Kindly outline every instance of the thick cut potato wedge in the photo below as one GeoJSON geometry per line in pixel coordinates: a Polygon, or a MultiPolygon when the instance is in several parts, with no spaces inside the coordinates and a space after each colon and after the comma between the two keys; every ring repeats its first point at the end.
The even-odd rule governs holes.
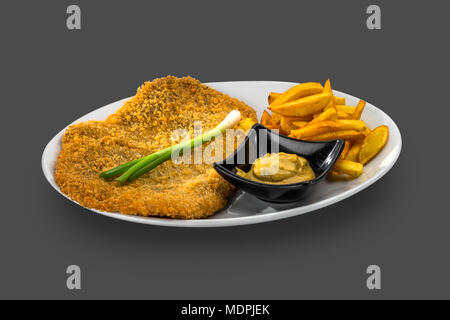
{"type": "Polygon", "coordinates": [[[284,134],[285,135],[289,135],[292,130],[294,130],[298,129],[288,118],[284,117],[281,118],[280,129],[280,133],[284,134]]]}
{"type": "Polygon", "coordinates": [[[305,121],[292,121],[292,124],[298,128],[299,128],[303,127],[309,123],[311,122],[305,121]]]}
{"type": "Polygon", "coordinates": [[[352,177],[352,178],[356,178],[360,176],[363,172],[363,165],[360,163],[352,161],[346,160],[338,160],[333,168],[333,170],[339,173],[343,173],[348,175],[352,177]]]}
{"type": "Polygon", "coordinates": [[[268,97],[268,101],[269,105],[276,99],[281,96],[281,93],[271,92],[268,97]]]}
{"type": "Polygon", "coordinates": [[[366,127],[365,123],[360,120],[326,120],[324,121],[320,121],[312,124],[308,124],[308,125],[295,131],[291,133],[299,138],[315,136],[335,131],[350,130],[360,131],[364,132],[366,127]]]}
{"type": "Polygon", "coordinates": [[[359,162],[365,165],[379,153],[383,148],[387,142],[389,135],[389,130],[387,126],[383,125],[374,129],[370,134],[366,136],[362,145],[359,155],[359,162]]]}
{"type": "Polygon", "coordinates": [[[351,142],[349,141],[345,141],[344,149],[343,150],[339,158],[339,159],[344,160],[346,157],[351,147],[351,142]]]}
{"type": "Polygon", "coordinates": [[[318,94],[323,92],[323,88],[320,83],[312,82],[302,83],[295,86],[291,88],[283,93],[270,104],[271,108],[277,105],[281,105],[304,97],[313,95],[318,94]]]}
{"type": "MultiPolygon", "coordinates": [[[[271,105],[268,107],[271,111],[279,113],[286,116],[295,117],[302,117],[314,114],[324,109],[324,108],[328,103],[331,97],[331,93],[322,93],[304,97],[299,99],[279,105],[273,106],[273,105],[278,99],[271,105]]],[[[281,96],[279,99],[283,97],[281,96]]]]}
{"type": "Polygon", "coordinates": [[[327,110],[326,110],[313,119],[309,124],[311,124],[322,121],[328,120],[337,119],[337,114],[335,108],[331,108],[327,110]]]}
{"type": "MultiPolygon", "coordinates": [[[[314,136],[307,137],[301,138],[301,140],[314,141],[326,141],[340,139],[348,141],[354,141],[363,139],[365,137],[363,133],[359,131],[353,130],[343,130],[339,131],[334,131],[314,136]]],[[[292,136],[298,139],[293,132],[297,130],[294,130],[290,132],[292,136]]]]}
{"type": "Polygon", "coordinates": [[[336,105],[345,105],[346,100],[344,100],[346,99],[342,97],[338,97],[334,96],[335,104],[336,105]]]}
{"type": "Polygon", "coordinates": [[[275,124],[272,122],[272,118],[268,112],[264,110],[260,121],[261,124],[267,127],[268,126],[272,126],[275,124]]]}
{"type": "Polygon", "coordinates": [[[363,145],[363,140],[358,140],[360,141],[355,141],[352,145],[349,151],[345,157],[345,160],[356,161],[354,162],[359,162],[359,153],[361,149],[362,143],[363,145]]]}
{"type": "Polygon", "coordinates": [[[274,125],[278,125],[279,127],[281,120],[281,115],[277,113],[273,112],[275,113],[272,113],[272,122],[274,125]]]}
{"type": "Polygon", "coordinates": [[[356,109],[352,116],[352,119],[358,120],[360,119],[365,107],[366,103],[365,101],[361,100],[357,103],[356,109]]]}
{"type": "Polygon", "coordinates": [[[341,173],[334,170],[331,170],[327,176],[327,180],[332,181],[346,181],[353,180],[354,178],[346,174],[341,173]]]}

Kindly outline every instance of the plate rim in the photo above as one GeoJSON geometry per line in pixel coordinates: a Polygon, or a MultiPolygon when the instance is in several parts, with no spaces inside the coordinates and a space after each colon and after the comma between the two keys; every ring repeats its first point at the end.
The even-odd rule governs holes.
{"type": "MultiPolygon", "coordinates": [[[[96,209],[84,207],[63,193],[58,186],[51,181],[52,172],[48,172],[45,160],[47,154],[50,148],[69,126],[77,122],[102,108],[106,108],[112,104],[122,103],[131,98],[132,96],[112,102],[88,112],[66,126],[55,135],[46,145],[42,153],[41,160],[42,171],[47,181],[56,191],[67,199],[86,210],[94,212],[107,217],[124,221],[148,225],[172,227],[227,227],[254,224],[284,219],[314,211],[331,205],[346,199],[372,185],[390,171],[397,161],[400,155],[403,143],[401,133],[397,125],[389,115],[379,108],[369,102],[374,108],[393,123],[395,127],[393,128],[398,134],[399,142],[391,161],[382,170],[365,182],[351,189],[339,194],[308,205],[304,207],[299,207],[268,213],[264,213],[252,216],[244,216],[221,219],[212,219],[210,218],[185,220],[181,219],[173,219],[161,217],[131,215],[101,211],[96,209]]],[[[272,83],[294,85],[299,84],[294,82],[280,81],[230,81],[208,82],[204,84],[209,86],[242,83],[272,83]]],[[[333,89],[334,93],[348,96],[355,99],[360,99],[352,95],[333,89]]]]}

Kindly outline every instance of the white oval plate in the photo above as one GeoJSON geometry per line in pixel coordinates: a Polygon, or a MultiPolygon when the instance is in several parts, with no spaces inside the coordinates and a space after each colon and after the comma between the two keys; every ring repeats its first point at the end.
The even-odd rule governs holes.
{"type": "MultiPolygon", "coordinates": [[[[240,191],[232,198],[227,208],[206,219],[182,220],[154,217],[145,217],[125,215],[117,213],[104,212],[93,209],[88,209],[105,216],[137,223],[166,226],[187,227],[218,227],[251,224],[287,218],[322,208],[347,198],[366,188],[379,179],[391,169],[400,154],[402,142],[399,130],[393,120],[386,113],[367,102],[362,118],[371,129],[383,124],[389,126],[390,132],[389,140],[383,150],[369,164],[365,166],[363,175],[356,179],[351,181],[329,182],[325,180],[308,197],[296,203],[282,204],[276,204],[264,202],[250,195],[240,191]]],[[[256,110],[259,118],[267,107],[267,97],[270,92],[282,92],[292,87],[296,83],[265,81],[239,81],[235,82],[224,82],[206,83],[211,87],[245,102],[256,110]]],[[[56,160],[61,148],[61,138],[67,127],[57,134],[47,145],[42,156],[42,167],[44,174],[48,181],[57,191],[70,200],[73,201],[60,191],[59,187],[55,183],[53,174],[55,169],[56,160]]],[[[95,110],[78,119],[73,123],[91,120],[103,120],[122,106],[126,98],[95,110]]],[[[345,97],[347,105],[355,106],[360,99],[334,90],[335,95],[339,97],[345,97]]]]}

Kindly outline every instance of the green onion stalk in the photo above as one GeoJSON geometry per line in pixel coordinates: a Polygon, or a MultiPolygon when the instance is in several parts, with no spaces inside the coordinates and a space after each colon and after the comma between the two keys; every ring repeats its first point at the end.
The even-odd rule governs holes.
{"type": "Polygon", "coordinates": [[[114,180],[124,183],[128,181],[132,181],[149,171],[152,170],[158,166],[171,158],[172,154],[176,154],[178,155],[186,149],[192,149],[203,144],[203,143],[211,141],[211,139],[222,135],[227,129],[231,129],[238,123],[241,118],[240,112],[236,110],[232,110],[227,116],[219,125],[207,132],[201,136],[194,138],[189,141],[184,141],[176,145],[171,146],[144,157],[125,163],[107,171],[102,172],[99,176],[105,179],[110,179],[120,174],[123,174],[114,180]]]}

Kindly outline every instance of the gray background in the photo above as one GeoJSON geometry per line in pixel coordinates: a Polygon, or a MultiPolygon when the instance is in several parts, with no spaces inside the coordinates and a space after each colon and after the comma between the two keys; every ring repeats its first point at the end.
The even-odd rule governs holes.
{"type": "Polygon", "coordinates": [[[448,49],[448,12],[441,1],[178,1],[1,1],[0,8],[2,105],[1,109],[2,167],[0,235],[0,298],[183,298],[258,299],[341,298],[450,298],[450,261],[448,253],[450,215],[445,208],[448,181],[447,120],[449,116],[448,49]],[[93,109],[133,94],[141,82],[169,74],[180,76],[189,74],[203,81],[249,80],[322,81],[331,76],[335,88],[367,100],[386,111],[398,124],[404,140],[402,153],[396,165],[382,180],[357,195],[329,207],[304,215],[280,221],[251,226],[211,229],[182,229],[147,226],[122,222],[90,213],[58,195],[45,180],[41,170],[40,158],[46,143],[64,126],[93,109]],[[65,29],[66,8],[71,3],[80,4],[82,11],[82,31],[72,32],[65,29]],[[367,5],[378,2],[382,8],[382,31],[368,31],[365,26],[367,5]],[[82,267],[82,291],[67,291],[65,269],[72,263],[82,267]],[[382,267],[382,291],[367,291],[365,269],[372,263],[382,267]]]}

